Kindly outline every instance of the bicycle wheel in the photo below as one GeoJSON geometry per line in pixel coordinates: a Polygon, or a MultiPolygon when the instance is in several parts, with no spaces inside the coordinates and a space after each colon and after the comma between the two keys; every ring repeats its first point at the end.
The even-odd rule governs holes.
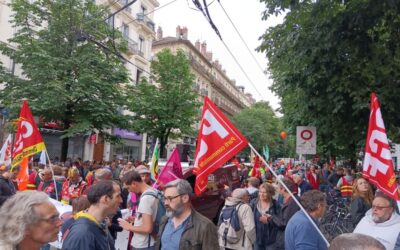
{"type": "Polygon", "coordinates": [[[326,223],[328,224],[321,225],[320,229],[325,236],[328,241],[328,242],[332,241],[335,237],[343,233],[342,229],[335,223],[326,223]]]}

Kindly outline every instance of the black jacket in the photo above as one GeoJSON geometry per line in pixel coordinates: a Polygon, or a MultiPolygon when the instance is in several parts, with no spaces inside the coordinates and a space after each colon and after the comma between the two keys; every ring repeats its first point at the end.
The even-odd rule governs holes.
{"type": "Polygon", "coordinates": [[[92,221],[86,218],[78,218],[72,225],[69,230],[65,232],[66,236],[62,246],[62,250],[115,250],[114,241],[105,225],[99,225],[92,221]]]}
{"type": "MultiPolygon", "coordinates": [[[[277,239],[278,229],[278,228],[274,223],[270,223],[264,224],[258,219],[262,216],[257,208],[258,199],[254,199],[250,204],[251,207],[254,215],[254,220],[256,228],[256,240],[255,245],[256,243],[259,247],[264,248],[275,243],[277,239]]],[[[272,218],[276,217],[277,215],[278,217],[281,212],[281,206],[274,200],[272,200],[272,205],[269,209],[267,213],[272,216],[272,218]]]]}
{"type": "Polygon", "coordinates": [[[365,215],[365,214],[371,207],[371,205],[370,205],[364,201],[364,199],[360,197],[355,197],[351,202],[350,209],[351,217],[353,226],[355,227],[365,215]]]}
{"type": "MultiPolygon", "coordinates": [[[[217,229],[215,225],[208,219],[193,209],[188,222],[183,230],[180,240],[179,245],[179,250],[219,250],[219,246],[217,229]]],[[[168,217],[163,217],[160,224],[159,231],[158,239],[155,246],[156,250],[161,250],[161,237],[166,225],[168,221],[168,217]]]]}
{"type": "Polygon", "coordinates": [[[0,206],[10,197],[16,193],[16,190],[14,184],[8,179],[0,175],[0,206]]]}
{"type": "Polygon", "coordinates": [[[291,198],[290,199],[287,203],[286,203],[281,206],[281,212],[279,215],[275,216],[272,217],[272,222],[278,227],[277,242],[276,247],[275,245],[276,250],[284,249],[284,232],[287,224],[291,217],[300,209],[296,202],[291,198]]]}

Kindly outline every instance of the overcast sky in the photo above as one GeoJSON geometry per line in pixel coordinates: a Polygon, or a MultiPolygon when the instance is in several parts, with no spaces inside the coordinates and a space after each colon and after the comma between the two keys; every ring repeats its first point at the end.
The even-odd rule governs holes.
{"type": "MultiPolygon", "coordinates": [[[[218,37],[201,12],[196,10],[191,0],[178,0],[171,4],[158,10],[154,14],[154,19],[157,25],[162,27],[164,37],[169,36],[175,36],[176,32],[175,30],[177,25],[188,27],[188,38],[193,43],[197,40],[206,41],[208,50],[213,53],[213,60],[218,59],[224,69],[226,69],[228,77],[236,80],[236,85],[240,85],[245,86],[245,91],[251,93],[257,101],[262,100],[269,101],[274,109],[279,108],[279,100],[268,88],[271,84],[271,80],[263,73],[250,54],[238,35],[221,7],[222,5],[225,10],[233,22],[260,65],[264,70],[267,66],[267,61],[264,55],[253,51],[261,43],[258,39],[265,31],[269,26],[273,26],[282,21],[283,17],[271,18],[267,21],[261,21],[261,13],[265,9],[265,5],[256,0],[220,0],[220,5],[218,0],[208,0],[210,14],[215,24],[219,30],[224,41],[255,86],[254,88],[218,37]]],[[[160,7],[172,1],[170,0],[158,0],[160,7]]]]}

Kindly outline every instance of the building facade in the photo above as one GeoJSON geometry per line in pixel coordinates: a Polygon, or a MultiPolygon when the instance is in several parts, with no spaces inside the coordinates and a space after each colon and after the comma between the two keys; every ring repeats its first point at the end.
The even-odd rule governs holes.
{"type": "MultiPolygon", "coordinates": [[[[132,63],[125,63],[131,80],[130,84],[135,84],[143,76],[148,76],[150,69],[151,47],[152,43],[155,38],[155,24],[153,21],[153,10],[160,5],[156,0],[137,0],[132,5],[126,6],[133,1],[123,0],[96,0],[96,3],[108,6],[111,13],[117,13],[107,20],[108,24],[121,32],[128,45],[128,51],[123,56],[132,63]]],[[[123,144],[117,145],[111,145],[104,140],[101,136],[95,133],[70,138],[68,156],[72,158],[80,158],[84,160],[110,160],[114,158],[121,158],[129,160],[144,160],[146,151],[147,139],[146,134],[140,134],[133,131],[125,131],[118,128],[113,128],[109,132],[122,138],[123,144]]],[[[61,132],[56,124],[43,123],[39,125],[50,155],[53,159],[61,156],[61,132]]],[[[5,43],[11,47],[7,40],[13,36],[15,30],[10,23],[12,11],[8,5],[11,1],[9,0],[0,0],[0,42],[5,43]]],[[[7,57],[0,54],[0,60],[5,68],[16,75],[22,75],[20,67],[7,57]]]]}
{"type": "MultiPolygon", "coordinates": [[[[188,28],[177,26],[175,37],[163,37],[162,27],[158,27],[156,40],[153,42],[152,51],[154,55],[167,47],[173,52],[179,49],[183,50],[186,54],[190,62],[191,72],[195,75],[195,80],[193,84],[193,88],[198,94],[200,102],[203,96],[207,96],[220,108],[223,113],[229,117],[243,109],[252,105],[255,101],[251,94],[245,92],[245,87],[236,85],[235,80],[230,79],[218,60],[213,60],[213,56],[212,52],[208,51],[206,41],[201,43],[198,39],[194,44],[188,39],[188,28]]],[[[180,147],[194,148],[197,138],[185,137],[180,141],[170,142],[167,150],[169,154],[177,144],[180,147]]],[[[199,123],[193,125],[199,129],[199,123]]],[[[185,152],[180,158],[185,158],[186,154],[185,152]]]]}

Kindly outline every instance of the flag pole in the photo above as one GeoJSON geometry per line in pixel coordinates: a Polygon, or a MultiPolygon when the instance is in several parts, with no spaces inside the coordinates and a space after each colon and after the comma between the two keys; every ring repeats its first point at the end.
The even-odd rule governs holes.
{"type": "Polygon", "coordinates": [[[46,156],[48,160],[50,169],[52,173],[54,185],[55,187],[56,198],[57,202],[59,200],[58,193],[57,184],[55,179],[54,172],[52,166],[47,150],[45,149],[46,156]]]}
{"type": "Polygon", "coordinates": [[[276,179],[279,183],[281,185],[286,189],[291,196],[292,198],[297,204],[306,216],[317,231],[323,239],[329,248],[329,243],[318,227],[315,223],[311,217],[304,208],[294,195],[292,192],[284,183],[278,176],[269,164],[263,159],[255,148],[249,143],[248,142],[248,146],[252,149],[252,151],[260,157],[264,163],[275,177],[276,179]]]}

